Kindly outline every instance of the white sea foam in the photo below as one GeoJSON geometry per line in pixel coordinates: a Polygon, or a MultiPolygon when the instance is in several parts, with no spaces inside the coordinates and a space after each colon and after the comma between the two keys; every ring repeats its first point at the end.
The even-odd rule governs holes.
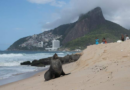
{"type": "Polygon", "coordinates": [[[24,55],[22,54],[16,54],[10,53],[12,54],[0,54],[0,57],[20,57],[24,55]]]}
{"type": "Polygon", "coordinates": [[[65,54],[63,53],[56,53],[59,54],[65,54]]]}
{"type": "Polygon", "coordinates": [[[19,66],[21,62],[2,62],[1,61],[0,66],[19,66]]]}
{"type": "Polygon", "coordinates": [[[19,66],[21,62],[27,61],[31,61],[35,59],[39,59],[49,57],[50,57],[54,54],[45,53],[41,53],[27,54],[23,53],[19,54],[12,53],[10,54],[0,54],[0,66],[19,66]]]}
{"type": "Polygon", "coordinates": [[[0,79],[3,79],[17,75],[29,72],[37,71],[45,68],[48,68],[48,66],[46,67],[39,67],[25,66],[7,66],[9,67],[5,66],[1,68],[0,71],[1,73],[0,74],[1,78],[0,79]]]}

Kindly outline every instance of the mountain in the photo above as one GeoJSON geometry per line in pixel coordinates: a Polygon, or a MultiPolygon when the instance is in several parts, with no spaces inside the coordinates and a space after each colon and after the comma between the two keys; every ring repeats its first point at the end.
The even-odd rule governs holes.
{"type": "Polygon", "coordinates": [[[53,47],[50,45],[52,45],[51,41],[54,39],[57,39],[61,41],[61,44],[63,48],[69,48],[73,50],[73,49],[78,48],[83,49],[87,46],[95,43],[95,39],[96,37],[100,39],[100,42],[104,36],[106,38],[108,42],[114,42],[119,39],[120,39],[121,34],[126,34],[130,35],[130,31],[117,24],[107,20],[106,21],[103,15],[102,11],[100,7],[97,7],[85,14],[80,15],[78,20],[76,22],[68,24],[62,25],[54,29],[47,31],[44,32],[39,34],[26,37],[20,39],[13,43],[8,49],[9,50],[43,50],[47,47],[53,47]],[[40,42],[43,41],[44,45],[44,48],[38,47],[38,43],[40,42]]]}

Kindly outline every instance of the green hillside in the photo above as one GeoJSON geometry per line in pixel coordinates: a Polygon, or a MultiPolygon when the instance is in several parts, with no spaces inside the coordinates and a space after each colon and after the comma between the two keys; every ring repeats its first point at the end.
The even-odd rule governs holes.
{"type": "Polygon", "coordinates": [[[9,48],[10,50],[10,48],[13,49],[17,49],[15,48],[19,49],[19,45],[26,41],[27,39],[26,38],[28,37],[24,37],[22,38],[21,38],[13,43],[9,48]]]}

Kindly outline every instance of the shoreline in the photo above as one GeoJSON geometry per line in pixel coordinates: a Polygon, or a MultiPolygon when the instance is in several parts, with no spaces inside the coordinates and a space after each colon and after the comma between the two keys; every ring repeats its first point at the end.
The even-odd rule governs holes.
{"type": "Polygon", "coordinates": [[[130,47],[127,47],[130,45],[130,41],[124,41],[126,42],[117,43],[101,44],[97,45],[93,45],[89,46],[82,52],[82,56],[80,57],[78,61],[64,65],[63,64],[63,69],[66,74],[68,73],[72,73],[71,74],[59,77],[59,78],[52,79],[48,81],[45,81],[44,76],[45,72],[40,72],[37,74],[29,78],[12,83],[1,86],[0,85],[0,90],[107,90],[129,90],[130,88],[130,47]]]}
{"type": "Polygon", "coordinates": [[[7,84],[14,83],[18,81],[19,81],[32,77],[37,74],[41,72],[43,72],[47,70],[49,68],[44,68],[44,69],[36,71],[23,73],[17,74],[12,76],[8,78],[2,79],[0,81],[0,86],[6,85],[7,84]]]}
{"type": "MultiPolygon", "coordinates": [[[[2,86],[2,85],[6,85],[6,84],[13,83],[13,82],[16,82],[21,80],[29,78],[37,74],[37,73],[42,72],[48,69],[48,67],[42,69],[37,71],[32,71],[33,72],[17,73],[17,74],[14,74],[9,77],[6,78],[2,78],[0,79],[0,86],[2,86]]],[[[68,61],[70,57],[67,56],[68,59],[68,61]]],[[[43,60],[47,58],[43,58],[43,60]]],[[[77,52],[75,52],[75,55],[77,52]]],[[[68,63],[65,63],[65,64],[68,64],[68,63]]],[[[71,55],[73,55],[72,53],[71,55]]],[[[64,56],[65,57],[65,56],[64,56]]],[[[49,57],[48,57],[49,58],[49,57]]],[[[40,60],[40,59],[39,59],[40,60]]],[[[70,63],[70,62],[69,62],[70,63]]],[[[23,65],[24,66],[24,65],[23,65]]],[[[48,66],[48,65],[47,65],[48,66]]]]}
{"type": "MultiPolygon", "coordinates": [[[[33,82],[34,85],[32,87],[34,86],[34,88],[36,84],[39,83],[40,80],[41,84],[49,82],[49,81],[46,82],[44,78],[44,75],[46,71],[48,68],[44,69],[46,70],[41,70],[34,72],[32,73],[34,74],[30,73],[32,75],[28,75],[28,72],[27,74],[26,72],[27,76],[22,74],[20,77],[23,78],[15,81],[13,79],[17,77],[12,78],[13,81],[11,82],[9,82],[11,79],[8,79],[3,82],[1,83],[0,81],[1,86],[0,84],[0,90],[25,90],[22,88],[26,87],[27,84],[27,87],[31,87],[28,85],[31,85],[33,82]],[[20,89],[16,89],[12,87],[17,87],[20,89]],[[9,83],[7,83],[5,84],[6,81],[9,83]]],[[[65,73],[69,73],[72,69],[68,70],[68,68],[72,67],[74,63],[75,62],[71,63],[70,63],[63,65],[63,71],[64,69],[65,73]]],[[[59,79],[63,76],[60,77],[55,79],[49,80],[52,81],[58,79],[59,79]]],[[[16,78],[19,78],[19,74],[18,77],[16,78]]],[[[62,77],[67,77],[65,76],[64,76],[62,77]]],[[[32,88],[31,90],[33,90],[32,88]]],[[[35,88],[34,90],[36,90],[35,88]]]]}

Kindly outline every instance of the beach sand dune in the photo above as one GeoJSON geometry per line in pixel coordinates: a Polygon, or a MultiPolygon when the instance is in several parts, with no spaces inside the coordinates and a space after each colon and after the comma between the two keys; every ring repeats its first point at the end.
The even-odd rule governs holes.
{"type": "Polygon", "coordinates": [[[71,73],[72,74],[68,75],[45,82],[44,79],[44,72],[39,73],[36,75],[27,79],[12,83],[6,85],[0,86],[0,90],[130,90],[130,47],[130,41],[124,41],[126,42],[116,43],[103,44],[97,45],[93,45],[89,46],[82,52],[82,56],[80,58],[77,62],[68,64],[63,66],[63,70],[67,73],[71,73]]]}

